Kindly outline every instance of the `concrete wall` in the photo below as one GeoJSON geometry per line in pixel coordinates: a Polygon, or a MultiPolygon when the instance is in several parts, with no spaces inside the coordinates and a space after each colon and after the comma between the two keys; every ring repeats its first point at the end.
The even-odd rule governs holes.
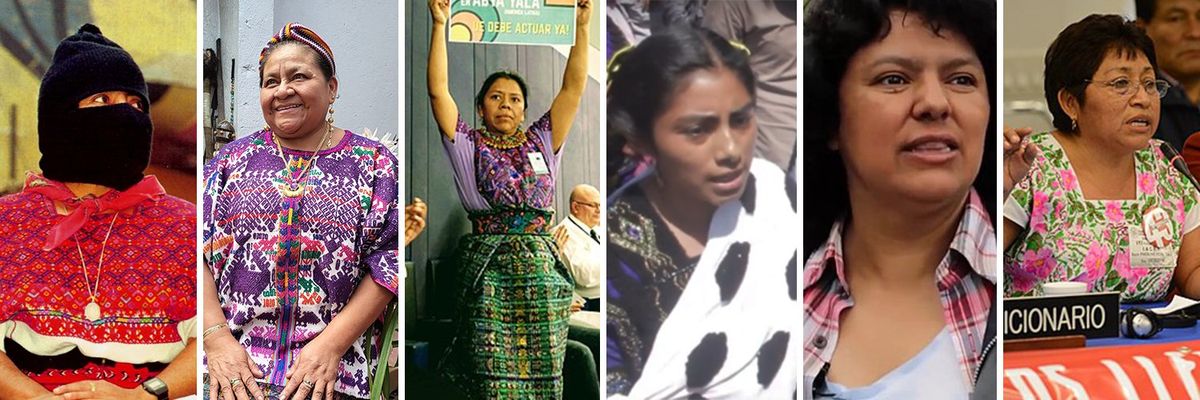
{"type": "Polygon", "coordinates": [[[335,105],[335,124],[361,133],[364,128],[395,134],[399,127],[397,111],[398,99],[397,60],[398,5],[395,1],[377,0],[356,1],[353,8],[325,1],[309,0],[286,1],[228,0],[219,2],[214,13],[205,2],[204,45],[211,48],[218,36],[222,39],[223,55],[222,111],[228,114],[230,60],[234,59],[237,65],[232,72],[234,113],[232,118],[240,137],[258,130],[264,126],[259,100],[258,79],[258,56],[265,43],[287,22],[298,22],[316,31],[331,46],[338,69],[340,98],[335,105]],[[217,18],[219,22],[209,22],[209,18],[217,18]]]}
{"type": "MultiPolygon", "coordinates": [[[[432,287],[433,276],[452,279],[453,269],[449,264],[432,271],[429,267],[430,260],[450,260],[459,237],[470,230],[470,224],[455,191],[452,171],[442,148],[440,136],[432,117],[426,87],[426,68],[430,38],[430,23],[427,1],[405,2],[405,88],[405,193],[408,198],[422,197],[429,205],[427,230],[408,249],[406,256],[414,265],[414,274],[407,278],[413,280],[416,293],[406,293],[407,297],[416,299],[417,318],[424,318],[453,301],[453,294],[436,292],[432,287]]],[[[502,69],[516,70],[525,77],[529,86],[526,120],[532,122],[548,110],[551,102],[560,87],[566,60],[564,51],[542,46],[476,45],[450,43],[448,49],[451,92],[469,125],[481,126],[471,107],[475,93],[489,73],[502,69]]],[[[587,183],[600,188],[603,165],[601,138],[603,83],[600,79],[604,54],[593,48],[589,58],[589,82],[563,153],[556,198],[557,218],[566,214],[570,188],[577,184],[587,183]]],[[[594,21],[591,27],[591,39],[601,36],[602,26],[594,21]]]]}
{"type": "Polygon", "coordinates": [[[1134,19],[1133,0],[1066,0],[1052,1],[1030,0],[1006,0],[1004,4],[1003,16],[1004,26],[1004,70],[1003,85],[1005,108],[1005,126],[1031,126],[1039,131],[1051,128],[1049,115],[1031,111],[1014,111],[1014,105],[1023,108],[1032,107],[1044,107],[1043,80],[1043,60],[1048,46],[1064,28],[1090,14],[1117,14],[1134,19]]]}
{"type": "Polygon", "coordinates": [[[361,133],[364,128],[395,134],[399,129],[398,105],[399,99],[397,66],[399,59],[397,42],[399,25],[398,4],[395,0],[357,0],[352,3],[342,3],[319,0],[295,0],[291,1],[276,1],[274,9],[274,31],[289,22],[297,22],[311,28],[325,39],[333,51],[339,79],[339,98],[335,104],[335,124],[361,133]]]}

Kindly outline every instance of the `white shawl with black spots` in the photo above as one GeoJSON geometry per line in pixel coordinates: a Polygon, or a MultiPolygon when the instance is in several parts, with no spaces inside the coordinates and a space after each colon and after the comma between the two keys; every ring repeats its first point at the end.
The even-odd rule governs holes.
{"type": "Polygon", "coordinates": [[[754,160],[743,197],[718,207],[711,223],[706,247],[678,302],[659,330],[642,374],[629,392],[628,399],[774,399],[795,398],[799,349],[794,343],[799,336],[800,312],[796,288],[796,257],[800,231],[794,206],[786,192],[785,176],[776,166],[763,160],[754,160]]]}

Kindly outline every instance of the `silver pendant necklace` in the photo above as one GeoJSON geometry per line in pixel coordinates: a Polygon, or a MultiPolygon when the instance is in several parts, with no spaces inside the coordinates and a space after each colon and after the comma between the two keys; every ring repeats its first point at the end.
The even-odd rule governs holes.
{"type": "Polygon", "coordinates": [[[89,320],[94,322],[100,320],[102,316],[101,310],[96,300],[96,295],[100,281],[104,258],[107,242],[111,233],[119,212],[115,212],[102,244],[102,246],[97,265],[96,278],[95,284],[92,284],[88,274],[88,271],[82,250],[78,239],[75,240],[78,253],[85,280],[85,287],[88,291],[89,295],[89,302],[84,309],[84,316],[89,320]]]}

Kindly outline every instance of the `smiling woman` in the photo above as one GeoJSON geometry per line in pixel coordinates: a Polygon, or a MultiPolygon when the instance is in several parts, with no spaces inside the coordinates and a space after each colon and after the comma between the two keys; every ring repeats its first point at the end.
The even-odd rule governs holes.
{"type": "Polygon", "coordinates": [[[399,239],[397,160],[385,145],[333,125],[333,105],[337,100],[338,80],[332,50],[320,36],[302,24],[285,25],[264,47],[259,58],[261,113],[268,127],[222,147],[205,167],[204,236],[204,344],[209,398],[241,398],[248,394],[255,398],[368,398],[371,379],[378,360],[379,348],[367,337],[378,337],[381,327],[374,323],[397,292],[399,239]]]}
{"type": "Polygon", "coordinates": [[[299,41],[282,41],[265,51],[261,63],[260,88],[260,101],[264,118],[277,140],[294,148],[313,149],[326,140],[337,142],[345,132],[339,132],[331,138],[326,136],[333,134],[332,119],[326,121],[337,94],[338,81],[332,68],[332,63],[326,58],[324,50],[318,51],[299,41]],[[321,132],[326,135],[310,135],[314,132],[321,132]]]}

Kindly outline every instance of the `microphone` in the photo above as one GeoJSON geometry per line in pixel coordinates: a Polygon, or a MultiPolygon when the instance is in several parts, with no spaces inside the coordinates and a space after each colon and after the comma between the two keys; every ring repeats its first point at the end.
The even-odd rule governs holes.
{"type": "Polygon", "coordinates": [[[1200,190],[1200,184],[1187,167],[1185,160],[1173,148],[1169,143],[1164,141],[1160,145],[1160,149],[1164,155],[1168,158],[1168,163],[1174,167],[1179,172],[1187,178],[1192,184],[1194,188],[1200,190]]]}

